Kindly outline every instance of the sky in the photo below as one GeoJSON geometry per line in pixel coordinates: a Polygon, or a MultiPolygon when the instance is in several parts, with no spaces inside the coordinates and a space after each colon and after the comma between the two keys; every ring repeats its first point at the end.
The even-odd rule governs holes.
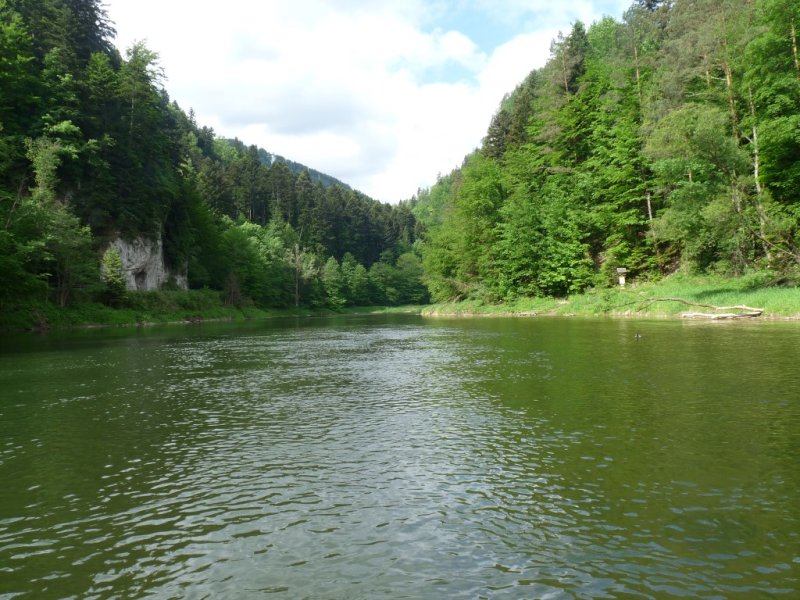
{"type": "Polygon", "coordinates": [[[212,127],[218,136],[235,137],[333,176],[379,201],[392,202],[407,199],[462,163],[464,157],[479,145],[503,96],[513,90],[529,72],[547,62],[551,40],[561,31],[568,33],[576,19],[588,25],[606,15],[619,19],[633,0],[265,0],[106,0],[105,5],[118,33],[115,42],[123,54],[134,41],[142,41],[159,55],[168,94],[185,110],[194,109],[198,125],[212,127]]]}

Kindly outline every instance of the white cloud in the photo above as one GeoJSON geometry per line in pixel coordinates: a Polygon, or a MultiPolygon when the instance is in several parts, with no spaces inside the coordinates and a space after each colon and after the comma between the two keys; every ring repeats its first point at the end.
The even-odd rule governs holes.
{"type": "Polygon", "coordinates": [[[634,0],[575,0],[556,2],[552,0],[461,0],[475,9],[486,13],[488,17],[498,22],[513,23],[526,22],[525,28],[567,30],[575,20],[582,20],[587,26],[605,15],[618,17],[632,4],[634,0]]]}
{"type": "MultiPolygon", "coordinates": [[[[559,28],[566,29],[576,17],[590,22],[604,12],[585,0],[578,0],[567,10],[560,3],[514,0],[485,4],[486,24],[508,15],[541,20],[538,30],[522,31],[497,48],[480,49],[466,32],[438,26],[435,20],[451,3],[416,0],[270,0],[266,1],[228,0],[224,5],[196,0],[113,0],[108,3],[109,15],[116,23],[120,47],[146,37],[149,48],[159,53],[167,76],[166,88],[184,109],[194,108],[199,124],[213,126],[219,135],[236,137],[335,176],[378,199],[391,202],[410,197],[418,187],[432,184],[437,174],[450,171],[479,143],[502,96],[547,59],[550,40],[559,28]]],[[[482,4],[487,0],[462,0],[461,9],[467,4],[482,4]]]]}

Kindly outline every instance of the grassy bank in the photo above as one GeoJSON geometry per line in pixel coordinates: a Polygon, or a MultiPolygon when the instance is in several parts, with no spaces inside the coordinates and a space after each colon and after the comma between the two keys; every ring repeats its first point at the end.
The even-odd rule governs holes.
{"type": "Polygon", "coordinates": [[[422,307],[353,307],[335,311],[323,308],[296,308],[264,309],[251,306],[237,307],[224,305],[220,293],[210,290],[193,290],[189,291],[159,291],[130,293],[118,307],[111,307],[100,303],[86,302],[63,307],[45,301],[14,307],[8,307],[0,313],[0,330],[7,331],[62,329],[98,326],[135,326],[147,324],[230,320],[235,321],[294,316],[327,316],[339,314],[418,313],[422,307]]]}
{"type": "Polygon", "coordinates": [[[374,307],[350,307],[335,311],[322,308],[298,308],[268,309],[225,306],[218,291],[204,290],[145,292],[130,294],[121,307],[111,307],[97,303],[84,303],[63,307],[47,302],[7,308],[0,312],[0,331],[56,329],[96,326],[134,326],[153,323],[192,322],[219,320],[239,321],[292,316],[321,316],[375,314],[422,314],[426,316],[531,316],[535,315],[588,316],[676,317],[686,312],[714,312],[709,309],[661,299],[679,298],[691,303],[721,306],[745,305],[764,309],[763,318],[800,318],[800,287],[778,287],[770,274],[754,274],[737,278],[689,276],[677,274],[656,282],[634,283],[625,288],[594,289],[581,294],[562,299],[546,298],[522,298],[511,302],[489,305],[473,301],[426,306],[374,307]]]}
{"type": "Polygon", "coordinates": [[[0,330],[29,330],[60,329],[87,326],[122,326],[172,322],[208,320],[238,320],[268,316],[268,312],[252,307],[225,307],[218,293],[208,290],[194,290],[189,292],[175,291],[145,292],[129,294],[119,306],[113,307],[94,302],[84,302],[62,307],[45,301],[7,308],[0,317],[0,330]]]}
{"type": "Polygon", "coordinates": [[[708,308],[684,304],[667,298],[677,298],[700,305],[729,306],[741,305],[764,309],[763,318],[800,318],[800,287],[781,287],[775,284],[774,275],[756,273],[738,278],[729,278],[676,274],[656,282],[639,283],[634,282],[625,288],[595,289],[563,299],[543,298],[524,298],[496,305],[487,305],[476,302],[465,302],[433,305],[424,309],[423,314],[427,316],[442,315],[462,316],[475,315],[525,315],[675,317],[687,312],[715,312],[708,308]]]}

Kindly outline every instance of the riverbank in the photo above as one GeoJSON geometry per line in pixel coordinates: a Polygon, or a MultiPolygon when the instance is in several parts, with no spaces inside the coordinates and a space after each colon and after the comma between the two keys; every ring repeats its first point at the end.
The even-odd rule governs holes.
{"type": "Polygon", "coordinates": [[[710,306],[723,307],[744,306],[764,309],[759,319],[800,319],[800,288],[777,286],[774,275],[759,273],[735,278],[676,274],[656,282],[634,283],[624,288],[591,289],[582,294],[561,299],[553,298],[521,298],[510,302],[489,305],[474,301],[437,304],[423,308],[422,315],[427,316],[591,316],[654,318],[678,317],[687,312],[714,313],[710,306]]]}
{"type": "Polygon", "coordinates": [[[39,331],[103,327],[132,327],[158,324],[256,320],[287,317],[317,317],[347,314],[410,313],[420,314],[421,307],[400,306],[396,307],[349,307],[337,310],[322,308],[299,307],[266,309],[253,306],[234,307],[223,304],[219,293],[212,290],[193,290],[189,291],[172,291],[142,292],[130,294],[122,306],[113,307],[94,302],[85,302],[63,307],[47,302],[7,308],[0,313],[0,331],[39,331]]]}
{"type": "Polygon", "coordinates": [[[192,323],[216,321],[239,321],[289,317],[313,317],[389,313],[420,314],[427,317],[446,316],[468,317],[475,316],[563,316],[661,318],[677,318],[687,312],[713,312],[708,306],[744,306],[764,309],[759,319],[800,319],[800,288],[777,286],[772,275],[759,273],[736,278],[674,275],[655,282],[635,282],[624,289],[616,288],[593,289],[567,298],[523,298],[499,304],[486,304],[475,301],[436,304],[427,306],[371,307],[349,307],[337,310],[304,307],[294,308],[264,309],[251,306],[237,307],[225,306],[218,292],[209,290],[143,292],[130,295],[124,306],[111,307],[98,303],[83,303],[62,307],[47,302],[2,310],[0,317],[0,331],[47,330],[95,327],[120,327],[170,323],[192,323]]]}

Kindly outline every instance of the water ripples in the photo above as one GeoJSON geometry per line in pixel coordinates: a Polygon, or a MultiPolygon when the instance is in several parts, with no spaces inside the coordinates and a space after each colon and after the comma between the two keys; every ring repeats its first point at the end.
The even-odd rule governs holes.
{"type": "MultiPolygon", "coordinates": [[[[589,395],[564,413],[540,409],[552,401],[554,380],[564,386],[569,373],[552,351],[537,345],[508,346],[506,334],[447,326],[314,327],[116,346],[67,365],[51,381],[34,384],[28,392],[42,401],[29,411],[0,409],[19,418],[0,451],[0,473],[24,488],[0,492],[0,597],[295,598],[454,598],[726,596],[797,591],[799,562],[786,548],[798,540],[798,512],[773,500],[783,481],[764,481],[762,488],[705,485],[695,478],[677,479],[670,465],[662,476],[649,474],[621,442],[626,433],[591,412],[592,428],[584,426],[581,410],[599,411],[589,395]],[[775,515],[758,522],[766,531],[753,525],[753,510],[775,515]],[[790,531],[778,534],[788,517],[790,531]],[[71,385],[66,372],[79,374],[71,385]]],[[[648,446],[648,461],[657,457],[657,443],[648,446]]]]}

